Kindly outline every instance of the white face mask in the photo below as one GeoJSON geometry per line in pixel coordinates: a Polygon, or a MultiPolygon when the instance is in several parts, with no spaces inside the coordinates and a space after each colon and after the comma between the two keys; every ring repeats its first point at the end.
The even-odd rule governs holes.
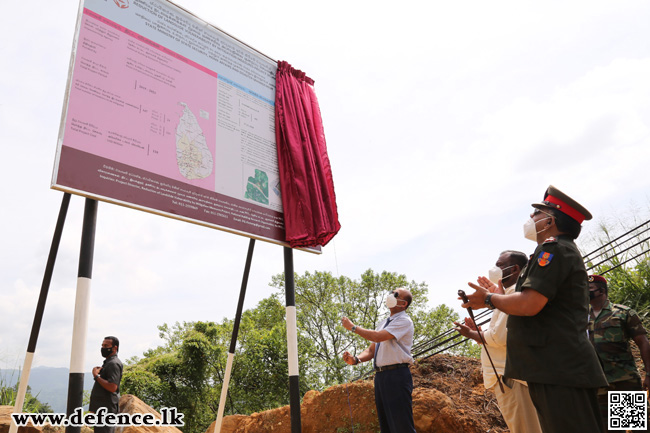
{"type": "MultiPolygon", "coordinates": [[[[498,284],[498,281],[507,278],[511,275],[512,275],[512,272],[507,275],[503,278],[503,271],[500,267],[496,266],[495,266],[489,270],[488,275],[489,280],[495,284],[498,284]]],[[[514,265],[512,265],[507,267],[504,269],[508,269],[514,267],[514,265]]]]}
{"type": "MultiPolygon", "coordinates": [[[[537,242],[537,234],[544,230],[536,231],[536,223],[533,219],[532,216],[524,225],[524,237],[534,242],[537,242]]],[[[550,219],[552,217],[547,217],[547,218],[539,220],[539,221],[543,221],[547,219],[550,219]]]]}
{"type": "Polygon", "coordinates": [[[388,294],[385,300],[385,303],[386,307],[390,309],[395,307],[396,305],[397,307],[397,299],[394,292],[392,292],[388,294]]]}

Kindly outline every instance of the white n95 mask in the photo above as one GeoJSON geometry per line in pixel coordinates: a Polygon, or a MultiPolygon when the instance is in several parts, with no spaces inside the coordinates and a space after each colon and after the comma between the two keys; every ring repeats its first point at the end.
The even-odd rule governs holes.
{"type": "MultiPolygon", "coordinates": [[[[536,224],[532,217],[523,225],[524,231],[524,237],[534,242],[537,242],[537,234],[544,230],[536,231],[536,224]]],[[[547,219],[550,219],[552,217],[547,217],[549,218],[542,219],[539,221],[543,221],[547,219]]]]}
{"type": "MultiPolygon", "coordinates": [[[[498,281],[504,279],[503,275],[503,271],[500,267],[496,266],[495,266],[489,270],[488,275],[488,279],[495,284],[498,284],[498,281]]],[[[516,265],[513,265],[505,267],[505,269],[508,269],[513,267],[516,265]]],[[[505,276],[507,277],[504,278],[508,278],[511,274],[512,276],[512,272],[505,276]]]]}
{"type": "Polygon", "coordinates": [[[395,307],[397,304],[397,294],[396,292],[392,292],[387,295],[385,302],[386,307],[390,309],[395,307]]]}
{"type": "Polygon", "coordinates": [[[494,266],[494,267],[490,269],[488,273],[488,277],[491,282],[495,284],[498,284],[499,279],[502,279],[503,273],[502,269],[497,266],[494,266]]]}

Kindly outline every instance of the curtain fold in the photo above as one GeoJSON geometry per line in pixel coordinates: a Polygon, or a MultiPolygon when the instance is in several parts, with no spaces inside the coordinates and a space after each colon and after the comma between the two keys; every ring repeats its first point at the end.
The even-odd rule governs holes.
{"type": "Polygon", "coordinates": [[[284,211],[286,238],[291,247],[306,247],[325,246],[336,234],[340,229],[331,168],[327,152],[320,110],[313,86],[314,82],[301,71],[293,68],[287,62],[279,61],[276,77],[276,101],[275,109],[276,135],[282,199],[284,211]]]}

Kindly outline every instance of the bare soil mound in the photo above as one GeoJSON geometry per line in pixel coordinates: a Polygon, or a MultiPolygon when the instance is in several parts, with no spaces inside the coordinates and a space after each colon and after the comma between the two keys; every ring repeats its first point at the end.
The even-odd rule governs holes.
{"type": "MultiPolygon", "coordinates": [[[[508,431],[499,411],[493,393],[483,388],[480,362],[475,359],[444,355],[436,355],[411,367],[414,380],[413,405],[415,426],[418,433],[503,433],[508,431]]],[[[374,433],[379,431],[374,400],[374,389],[372,380],[360,380],[352,383],[334,386],[322,392],[310,391],[304,396],[301,408],[302,433],[332,432],[337,433],[374,433]]],[[[291,433],[289,407],[284,407],[246,416],[240,415],[225,417],[221,433],[291,433]]],[[[206,432],[214,433],[214,422],[206,432]]]]}

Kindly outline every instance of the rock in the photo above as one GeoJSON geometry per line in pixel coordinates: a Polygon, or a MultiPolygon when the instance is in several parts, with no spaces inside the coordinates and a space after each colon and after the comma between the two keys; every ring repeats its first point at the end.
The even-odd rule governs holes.
{"type": "MultiPolygon", "coordinates": [[[[127,413],[131,414],[138,413],[142,414],[151,413],[158,419],[162,419],[161,415],[157,411],[153,409],[138,398],[132,395],[122,395],[119,402],[120,413],[127,413]]],[[[178,428],[171,426],[128,426],[124,427],[116,427],[115,433],[183,433],[178,428]]]]}
{"type": "MultiPolygon", "coordinates": [[[[42,428],[42,433],[65,433],[65,427],[63,426],[54,426],[47,424],[49,425],[44,425],[42,428]]],[[[81,433],[93,433],[93,429],[85,425],[81,427],[81,433]]]]}
{"type": "MultiPolygon", "coordinates": [[[[11,422],[11,415],[14,411],[14,406],[0,406],[0,433],[8,433],[10,428],[11,422]]],[[[41,433],[41,428],[33,426],[31,423],[27,426],[18,428],[18,433],[41,433]]]]}
{"type": "MultiPolygon", "coordinates": [[[[221,432],[230,431],[237,431],[241,422],[249,419],[249,416],[241,415],[234,415],[225,417],[222,421],[222,427],[221,432]]],[[[215,431],[216,420],[211,423],[206,432],[207,433],[214,433],[215,431]]]]}

